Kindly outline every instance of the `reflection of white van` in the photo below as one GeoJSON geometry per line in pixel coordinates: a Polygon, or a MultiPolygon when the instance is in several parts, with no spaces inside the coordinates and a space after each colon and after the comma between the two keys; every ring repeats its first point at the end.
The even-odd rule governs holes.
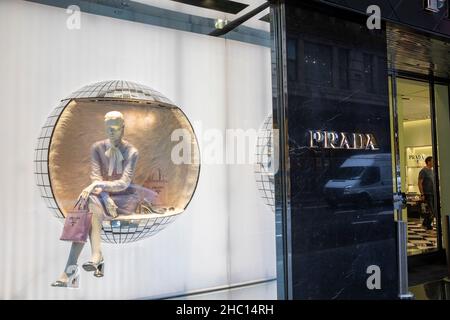
{"type": "Polygon", "coordinates": [[[337,171],[334,177],[326,183],[324,190],[325,198],[329,205],[334,206],[341,203],[353,202],[365,205],[380,201],[387,201],[392,200],[392,166],[390,154],[373,154],[371,155],[356,155],[349,158],[343,163],[337,171]]]}

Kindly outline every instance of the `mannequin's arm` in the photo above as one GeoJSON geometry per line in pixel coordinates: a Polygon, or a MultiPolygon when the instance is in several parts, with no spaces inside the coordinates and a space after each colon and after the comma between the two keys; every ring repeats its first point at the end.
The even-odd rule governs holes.
{"type": "Polygon", "coordinates": [[[91,150],[91,173],[90,177],[92,182],[101,181],[103,180],[101,172],[101,165],[99,156],[97,151],[95,147],[93,146],[91,150]]]}
{"type": "Polygon", "coordinates": [[[89,196],[94,190],[97,187],[98,183],[102,181],[101,168],[101,166],[99,156],[97,151],[95,147],[95,145],[94,144],[91,148],[91,174],[90,176],[92,183],[84,189],[82,191],[79,197],[80,198],[86,200],[89,196]]]}
{"type": "Polygon", "coordinates": [[[112,181],[95,181],[96,187],[99,187],[103,189],[103,191],[110,192],[119,192],[124,190],[128,188],[134,176],[137,162],[138,158],[138,153],[139,152],[135,151],[129,155],[128,159],[125,159],[124,163],[124,167],[122,175],[120,179],[112,181]]]}
{"type": "Polygon", "coordinates": [[[101,198],[106,207],[107,210],[110,216],[114,217],[114,218],[118,216],[117,209],[118,207],[110,196],[109,193],[102,191],[99,195],[101,198]]]}

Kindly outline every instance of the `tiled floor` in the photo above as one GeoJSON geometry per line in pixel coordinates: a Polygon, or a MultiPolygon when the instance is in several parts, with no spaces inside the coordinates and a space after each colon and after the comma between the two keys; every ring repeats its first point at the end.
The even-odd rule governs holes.
{"type": "Polygon", "coordinates": [[[433,230],[426,230],[421,224],[421,220],[413,220],[408,222],[408,255],[412,255],[424,253],[432,250],[437,248],[437,232],[435,227],[433,227],[433,230]]]}
{"type": "Polygon", "coordinates": [[[423,284],[411,287],[410,286],[410,290],[414,295],[416,300],[450,300],[450,283],[443,280],[439,280],[441,281],[436,281],[423,284]]]}

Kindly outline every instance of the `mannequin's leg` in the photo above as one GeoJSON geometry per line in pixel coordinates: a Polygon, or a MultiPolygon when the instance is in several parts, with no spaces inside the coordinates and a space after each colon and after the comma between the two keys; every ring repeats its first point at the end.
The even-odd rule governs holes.
{"type": "Polygon", "coordinates": [[[65,282],[67,282],[68,278],[68,276],[75,270],[71,270],[71,266],[76,264],[84,246],[84,243],[77,243],[73,242],[70,251],[69,255],[64,271],[58,280],[65,282]]]}
{"type": "Polygon", "coordinates": [[[77,243],[73,242],[71,248],[70,252],[66,265],[66,270],[71,265],[76,265],[78,261],[78,259],[81,253],[84,246],[84,243],[77,243]]]}
{"type": "Polygon", "coordinates": [[[103,215],[103,207],[99,206],[99,204],[95,202],[90,200],[89,203],[89,210],[93,213],[92,220],[92,225],[90,233],[91,251],[92,256],[91,261],[95,263],[99,263],[102,259],[101,244],[101,235],[103,215]]]}
{"type": "MultiPolygon", "coordinates": [[[[91,244],[92,256],[92,261],[96,263],[102,260],[101,245],[101,233],[103,214],[103,208],[95,201],[89,200],[89,204],[88,202],[89,210],[93,213],[92,220],[92,225],[91,230],[89,235],[91,244]]],[[[69,268],[73,265],[77,265],[79,257],[84,247],[84,243],[77,243],[73,242],[70,251],[69,255],[64,271],[58,280],[65,282],[68,280],[68,276],[74,271],[69,268]]]]}

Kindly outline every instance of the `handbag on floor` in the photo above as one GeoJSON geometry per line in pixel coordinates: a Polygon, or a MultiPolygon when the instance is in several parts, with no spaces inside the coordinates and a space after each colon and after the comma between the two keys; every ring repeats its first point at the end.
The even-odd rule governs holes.
{"type": "Polygon", "coordinates": [[[81,242],[83,243],[87,241],[88,233],[90,232],[92,221],[92,213],[90,213],[87,207],[87,201],[85,200],[79,199],[72,210],[68,211],[67,216],[66,216],[62,233],[60,240],[66,241],[77,242],[81,242]]]}

